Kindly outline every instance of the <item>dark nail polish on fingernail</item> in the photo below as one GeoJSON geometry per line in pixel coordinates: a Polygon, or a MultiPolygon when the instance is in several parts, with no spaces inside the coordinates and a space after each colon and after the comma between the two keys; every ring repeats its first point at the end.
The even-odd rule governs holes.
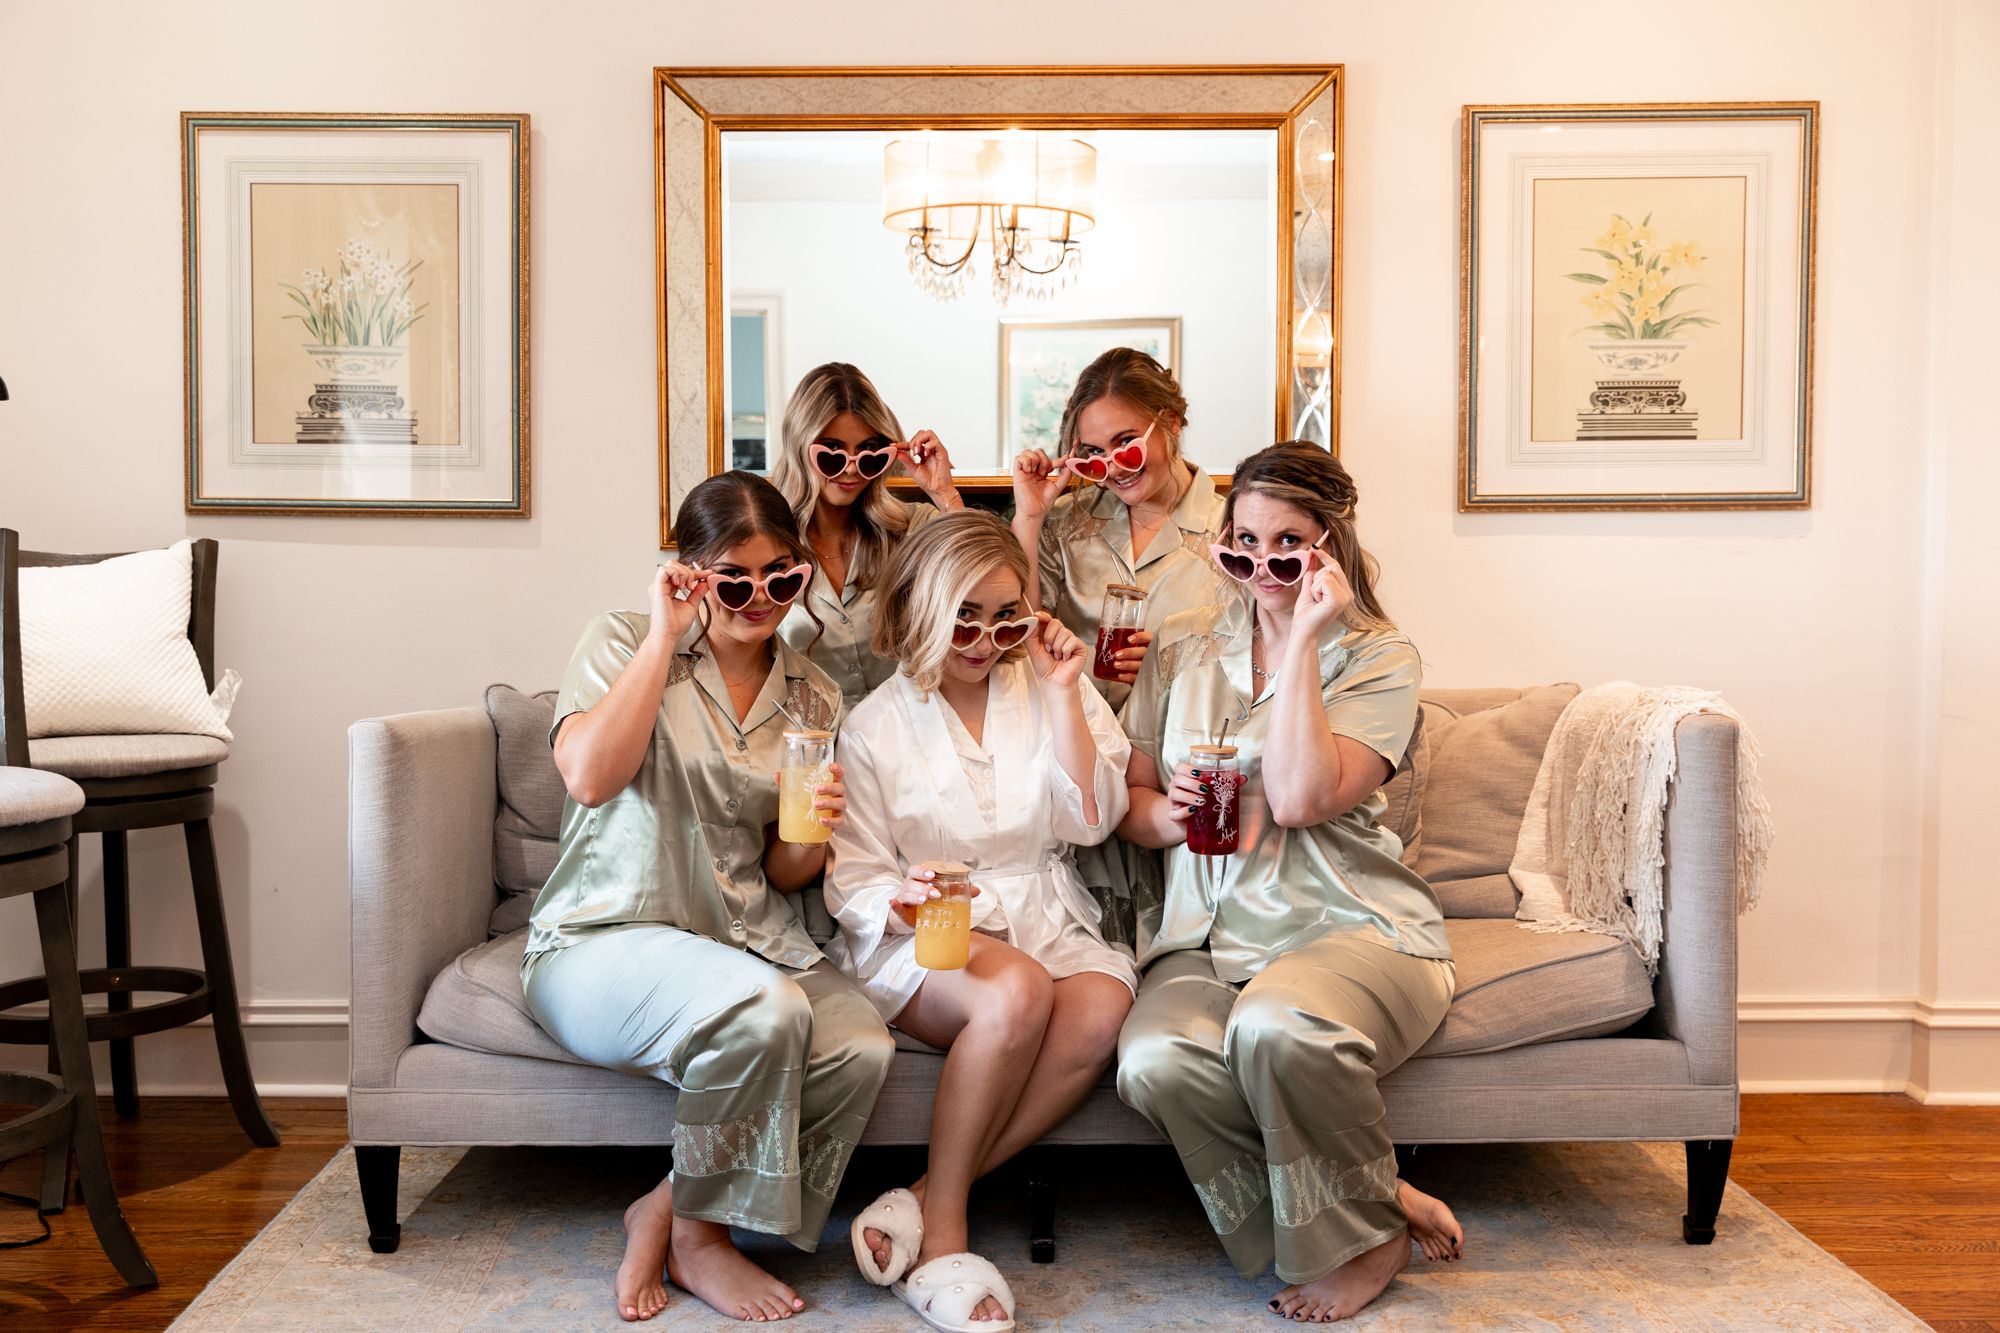
{"type": "Polygon", "coordinates": [[[1199,785],[1199,788],[1202,793],[1207,794],[1211,793],[1212,789],[1211,784],[1204,783],[1199,785]]]}

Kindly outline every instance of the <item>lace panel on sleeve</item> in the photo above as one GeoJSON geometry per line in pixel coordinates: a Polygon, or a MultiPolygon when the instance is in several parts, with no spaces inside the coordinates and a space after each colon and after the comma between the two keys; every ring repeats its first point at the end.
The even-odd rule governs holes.
{"type": "Polygon", "coordinates": [[[1212,633],[1189,635],[1161,648],[1158,668],[1162,690],[1170,689],[1177,677],[1184,672],[1207,666],[1219,660],[1225,649],[1224,635],[1212,633]]]}
{"type": "Polygon", "coordinates": [[[784,708],[806,728],[820,730],[832,730],[838,711],[838,702],[831,702],[802,677],[788,680],[784,708]]]}

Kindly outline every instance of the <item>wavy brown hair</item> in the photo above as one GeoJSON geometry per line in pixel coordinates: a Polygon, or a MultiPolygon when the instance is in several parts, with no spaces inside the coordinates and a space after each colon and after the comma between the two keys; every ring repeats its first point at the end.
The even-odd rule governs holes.
{"type": "MultiPolygon", "coordinates": [[[[815,367],[800,380],[786,406],[781,429],[781,450],[770,479],[790,506],[800,532],[807,531],[824,482],[808,456],[809,449],[838,415],[852,413],[887,443],[904,439],[900,424],[865,374],[852,364],[834,362],[815,367]]],[[[854,580],[860,588],[872,587],[908,526],[908,506],[889,493],[885,481],[897,468],[893,466],[869,481],[850,509],[856,529],[854,580]]]]}
{"type": "MultiPolygon", "coordinates": [[[[728,551],[758,535],[773,537],[798,563],[812,563],[815,555],[802,537],[798,522],[782,494],[767,480],[747,471],[728,471],[704,480],[686,494],[673,522],[680,562],[698,568],[708,569],[728,551]]],[[[803,606],[816,627],[814,642],[825,629],[803,593],[794,605],[803,606]]],[[[702,611],[703,633],[694,641],[697,646],[708,632],[708,616],[702,611]]]]}
{"type": "MultiPolygon", "coordinates": [[[[1020,580],[1024,606],[1031,573],[1028,560],[1007,523],[990,511],[970,507],[946,513],[922,526],[896,549],[878,598],[872,649],[879,655],[896,657],[903,674],[926,696],[940,682],[960,604],[976,584],[1002,566],[1013,571],[1020,580]]],[[[1026,640],[1001,654],[1000,661],[1013,661],[1027,652],[1026,640]]]]}
{"type": "Polygon", "coordinates": [[[1150,355],[1134,348],[1112,348],[1096,358],[1079,376],[1064,411],[1059,428],[1059,455],[1073,455],[1078,445],[1080,413],[1101,398],[1115,398],[1162,422],[1165,437],[1178,461],[1180,435],[1187,425],[1187,402],[1172,374],[1150,355]]]}
{"type": "MultiPolygon", "coordinates": [[[[1380,574],[1378,561],[1361,546],[1356,530],[1357,486],[1342,464],[1323,447],[1302,441],[1287,441],[1270,446],[1244,459],[1235,469],[1222,517],[1224,541],[1232,540],[1234,507],[1240,496],[1254,493],[1295,506],[1314,518],[1328,531],[1327,546],[1342,569],[1353,592],[1355,601],[1341,619],[1352,629],[1395,630],[1374,589],[1380,574]]],[[[1238,585],[1246,596],[1248,585],[1238,585]]]]}

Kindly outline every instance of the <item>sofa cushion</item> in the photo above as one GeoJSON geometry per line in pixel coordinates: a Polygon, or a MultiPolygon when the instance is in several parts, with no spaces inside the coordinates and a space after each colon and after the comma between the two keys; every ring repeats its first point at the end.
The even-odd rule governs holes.
{"type": "MultiPolygon", "coordinates": [[[[1415,870],[1436,888],[1441,900],[1458,897],[1446,885],[1504,874],[1512,859],[1525,809],[1550,735],[1563,710],[1580,691],[1576,684],[1559,684],[1519,692],[1514,699],[1449,718],[1428,717],[1429,763],[1422,799],[1423,837],[1415,870]]],[[[1479,701],[1509,691],[1461,691],[1431,695],[1426,706],[1451,711],[1454,703],[1479,701]]],[[[1500,915],[1513,916],[1511,902],[1500,915]]]]}
{"type": "Polygon", "coordinates": [[[1455,997],[1443,1025],[1417,1053],[1421,1056],[1470,1055],[1541,1043],[1607,1035],[1624,1030],[1653,1008],[1653,989],[1643,961],[1629,945],[1612,937],[1583,932],[1558,934],[1527,931],[1511,920],[1453,920],[1446,925],[1457,968],[1455,997]]]}
{"type": "Polygon", "coordinates": [[[528,932],[523,928],[464,951],[432,981],[417,1019],[419,1029],[436,1041],[483,1053],[521,1056],[579,1064],[590,1064],[566,1049],[539,1027],[527,1008],[519,973],[528,932]]]}
{"type": "Polygon", "coordinates": [[[1432,883],[1446,919],[1470,919],[1515,918],[1519,901],[1519,895],[1509,875],[1501,874],[1432,883]]]}
{"type": "Polygon", "coordinates": [[[496,773],[500,802],[495,820],[494,873],[500,899],[489,921],[489,936],[497,937],[527,926],[535,899],[556,865],[565,789],[548,740],[557,694],[554,690],[529,695],[501,683],[487,687],[485,702],[496,733],[496,773]]]}

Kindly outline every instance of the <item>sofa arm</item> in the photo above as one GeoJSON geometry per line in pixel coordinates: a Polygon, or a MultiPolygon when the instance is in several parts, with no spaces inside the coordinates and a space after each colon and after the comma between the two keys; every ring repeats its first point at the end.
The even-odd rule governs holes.
{"type": "Polygon", "coordinates": [[[350,1086],[357,1088],[392,1087],[399,1058],[416,1038],[416,1018],[430,983],[455,955],[483,940],[496,900],[492,861],[497,796],[495,731],[485,709],[471,708],[362,720],[350,726],[350,885],[351,913],[350,1086]]]}
{"type": "Polygon", "coordinates": [[[1733,1086],[1737,1078],[1737,970],[1736,801],[1738,725],[1732,718],[1700,713],[1683,719],[1676,730],[1677,774],[1669,794],[1663,842],[1664,941],[1655,990],[1654,1022],[1686,1046],[1693,1083],[1709,1086],[1733,1086]]]}

